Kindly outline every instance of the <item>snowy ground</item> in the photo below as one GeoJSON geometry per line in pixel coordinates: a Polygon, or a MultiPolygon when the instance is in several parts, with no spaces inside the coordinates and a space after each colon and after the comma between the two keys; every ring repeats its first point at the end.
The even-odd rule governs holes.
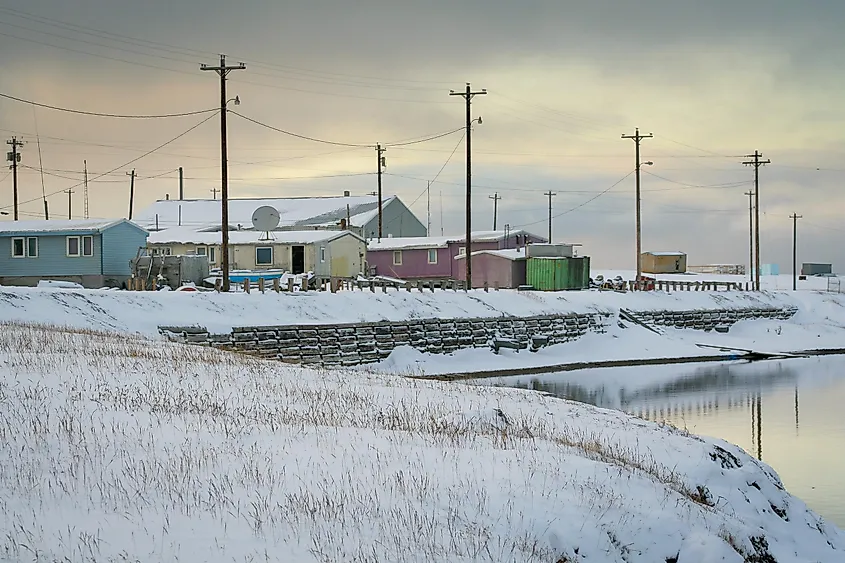
{"type": "Polygon", "coordinates": [[[391,289],[387,293],[366,291],[274,293],[228,294],[188,292],[145,292],[1,287],[0,292],[0,320],[59,324],[81,328],[108,329],[156,335],[158,325],[201,325],[216,333],[227,333],[235,326],[315,323],[319,324],[443,317],[486,317],[508,315],[523,316],[555,313],[605,311],[613,313],[620,308],[649,309],[735,308],[792,305],[823,315],[845,308],[845,295],[813,291],[752,293],[748,292],[643,292],[627,293],[588,291],[561,292],[473,291],[467,293],[450,291],[422,292],[391,289]]]}
{"type": "Polygon", "coordinates": [[[618,413],[516,390],[428,382],[357,372],[316,372],[200,348],[119,335],[5,325],[0,333],[0,518],[0,559],[14,561],[489,561],[703,563],[718,561],[836,562],[845,560],[845,533],[828,524],[785,491],[773,470],[726,442],[701,438],[618,413]]]}

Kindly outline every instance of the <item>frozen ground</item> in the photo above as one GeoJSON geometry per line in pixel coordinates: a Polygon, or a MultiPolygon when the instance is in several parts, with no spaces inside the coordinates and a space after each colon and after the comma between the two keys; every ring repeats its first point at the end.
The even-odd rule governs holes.
{"type": "Polygon", "coordinates": [[[72,332],[7,324],[0,333],[0,514],[0,561],[360,561],[464,561],[664,563],[845,561],[845,533],[822,520],[784,490],[774,470],[726,442],[699,438],[619,413],[515,390],[428,382],[359,372],[316,372],[219,352],[112,333],[72,332]]]}
{"type": "Polygon", "coordinates": [[[336,323],[442,317],[483,317],[509,315],[522,316],[572,312],[608,311],[612,313],[621,308],[636,309],[667,309],[728,308],[795,305],[822,315],[842,316],[845,294],[833,294],[814,291],[753,293],[749,292],[646,292],[626,293],[587,291],[563,292],[472,291],[468,293],[448,291],[427,292],[390,290],[386,293],[365,291],[320,292],[228,294],[189,292],[137,292],[56,288],[21,288],[1,287],[0,292],[0,320],[59,324],[81,328],[109,329],[155,335],[159,325],[201,325],[216,333],[227,333],[234,326],[267,325],[306,323],[336,323]]]}

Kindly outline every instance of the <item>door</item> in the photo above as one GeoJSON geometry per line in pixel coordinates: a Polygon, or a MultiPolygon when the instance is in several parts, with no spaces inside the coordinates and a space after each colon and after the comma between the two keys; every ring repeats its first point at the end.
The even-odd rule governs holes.
{"type": "Polygon", "coordinates": [[[305,246],[291,246],[291,258],[292,274],[302,274],[305,270],[305,246]]]}

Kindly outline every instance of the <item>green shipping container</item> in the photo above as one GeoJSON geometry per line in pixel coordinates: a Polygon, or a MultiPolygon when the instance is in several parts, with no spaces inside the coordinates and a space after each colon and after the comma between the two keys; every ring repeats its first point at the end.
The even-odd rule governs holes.
{"type": "Polygon", "coordinates": [[[573,290],[589,288],[590,266],[590,257],[580,257],[568,258],[562,257],[560,258],[528,258],[526,266],[526,283],[539,290],[546,291],[573,290]]]}

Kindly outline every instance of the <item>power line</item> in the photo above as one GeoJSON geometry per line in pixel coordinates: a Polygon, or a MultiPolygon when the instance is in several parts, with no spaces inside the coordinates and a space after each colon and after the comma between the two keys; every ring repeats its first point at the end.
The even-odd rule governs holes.
{"type": "MultiPolygon", "coordinates": [[[[93,179],[89,179],[89,182],[95,181],[104,176],[109,175],[138,161],[183,137],[196,129],[213,118],[216,114],[212,114],[178,135],[141,155],[106,172],[95,176],[93,179]]],[[[65,188],[46,194],[47,197],[63,192],[67,189],[72,189],[84,185],[84,180],[77,183],[69,188],[65,188]]],[[[42,198],[36,198],[19,203],[22,205],[36,201],[42,198]]],[[[11,206],[5,206],[0,209],[7,209],[11,206]]]]}
{"type": "Polygon", "coordinates": [[[312,137],[296,133],[275,127],[254,119],[245,116],[235,111],[230,110],[231,113],[245,120],[274,131],[293,137],[314,142],[330,145],[357,148],[371,148],[376,145],[370,144],[348,143],[338,142],[312,137]]]}
{"type": "Polygon", "coordinates": [[[144,119],[167,118],[182,117],[196,115],[218,111],[217,108],[206,109],[180,113],[153,115],[129,115],[102,113],[59,107],[20,98],[6,94],[0,92],[0,97],[19,102],[28,104],[39,107],[68,113],[99,117],[132,119],[144,119]]]}
{"type": "MultiPolygon", "coordinates": [[[[554,215],[553,218],[554,219],[575,211],[594,201],[617,186],[635,172],[632,170],[612,185],[599,193],[593,197],[578,205],[561,213],[554,215]]],[[[520,228],[533,225],[547,221],[545,219],[541,219],[541,220],[519,225],[515,225],[514,228],[520,228]]]]}

